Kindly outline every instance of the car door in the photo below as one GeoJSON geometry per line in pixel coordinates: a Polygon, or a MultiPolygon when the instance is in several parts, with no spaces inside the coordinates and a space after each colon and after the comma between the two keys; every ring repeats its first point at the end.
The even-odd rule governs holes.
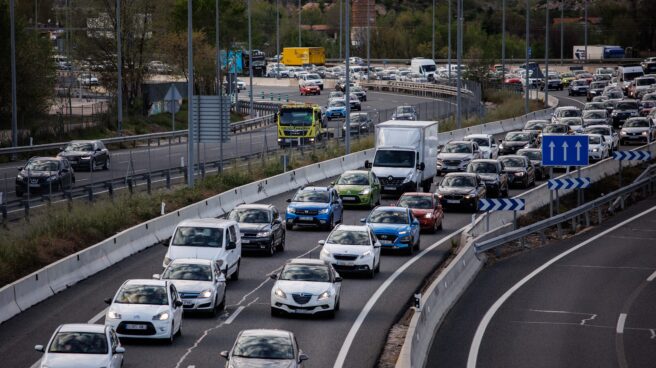
{"type": "Polygon", "coordinates": [[[171,283],[169,287],[170,297],[170,306],[173,313],[174,323],[172,334],[173,334],[177,331],[181,325],[182,317],[183,312],[182,301],[174,285],[171,283]],[[180,301],[180,306],[176,306],[176,301],[180,301]]]}
{"type": "MultiPolygon", "coordinates": [[[[412,213],[411,209],[407,209],[408,213],[409,222],[411,226],[412,235],[414,239],[419,239],[420,228],[419,223],[419,222],[412,213]]],[[[418,240],[414,242],[417,243],[418,240]]]]}
{"type": "Polygon", "coordinates": [[[339,223],[343,222],[343,207],[341,198],[337,195],[337,192],[333,189],[332,188],[331,193],[333,210],[335,215],[335,218],[339,218],[340,219],[339,223]]]}
{"type": "Polygon", "coordinates": [[[228,276],[231,268],[236,271],[237,263],[241,254],[241,243],[240,238],[237,234],[238,232],[234,225],[230,225],[227,230],[227,235],[228,243],[233,242],[237,243],[234,249],[227,250],[226,258],[228,271],[226,276],[228,276]]]}
{"type": "Polygon", "coordinates": [[[272,220],[271,224],[272,232],[274,236],[274,240],[273,245],[281,245],[283,237],[283,231],[282,222],[278,210],[274,207],[271,211],[272,220]]]}
{"type": "Polygon", "coordinates": [[[111,327],[107,327],[108,331],[108,336],[110,343],[111,353],[111,357],[110,368],[118,368],[122,367],[123,363],[123,354],[119,353],[116,353],[116,347],[120,346],[118,337],[115,333],[111,327]]]}
{"type": "Polygon", "coordinates": [[[375,261],[374,263],[374,267],[376,266],[375,265],[380,263],[381,251],[381,245],[377,238],[371,229],[369,229],[369,235],[372,242],[373,249],[375,261]]]}
{"type": "Polygon", "coordinates": [[[381,185],[377,177],[374,173],[370,171],[370,181],[372,189],[372,197],[373,201],[372,201],[374,204],[379,202],[380,201],[381,191],[381,185]]]}
{"type": "Polygon", "coordinates": [[[72,174],[70,166],[68,160],[64,159],[59,162],[60,175],[61,185],[61,189],[67,188],[71,186],[72,184],[72,174]]]}

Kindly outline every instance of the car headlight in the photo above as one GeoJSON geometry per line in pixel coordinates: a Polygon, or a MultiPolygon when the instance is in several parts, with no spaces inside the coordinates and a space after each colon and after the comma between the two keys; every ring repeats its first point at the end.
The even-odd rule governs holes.
{"type": "Polygon", "coordinates": [[[401,231],[397,234],[400,236],[402,236],[408,234],[408,231],[401,231]]]}
{"type": "Polygon", "coordinates": [[[123,317],[119,313],[113,310],[109,310],[107,314],[107,318],[110,319],[120,319],[123,317]]]}
{"type": "Polygon", "coordinates": [[[319,295],[318,300],[325,300],[331,297],[331,295],[330,291],[325,291],[319,295]]]}
{"type": "Polygon", "coordinates": [[[288,206],[287,211],[288,213],[295,214],[296,212],[295,208],[289,207],[288,206]]]}
{"type": "Polygon", "coordinates": [[[595,148],[591,151],[596,152],[600,151],[599,150],[598,148],[595,148]]]}
{"type": "Polygon", "coordinates": [[[167,257],[165,257],[164,260],[164,262],[163,262],[165,266],[168,266],[172,260],[171,258],[167,257]]]}
{"type": "Polygon", "coordinates": [[[265,231],[261,232],[258,232],[256,235],[256,237],[268,237],[272,234],[271,233],[270,231],[265,231]]]}
{"type": "Polygon", "coordinates": [[[331,252],[329,251],[324,247],[324,249],[323,247],[320,253],[320,257],[331,257],[331,252]]]}
{"type": "Polygon", "coordinates": [[[287,298],[287,297],[286,293],[279,288],[277,288],[274,292],[274,294],[278,297],[283,298],[287,298]]]}
{"type": "Polygon", "coordinates": [[[24,179],[24,177],[20,174],[18,175],[17,176],[17,180],[19,181],[23,181],[24,179]]]}
{"type": "Polygon", "coordinates": [[[403,181],[403,184],[405,184],[411,181],[413,176],[413,174],[411,171],[405,178],[403,181]]]}
{"type": "Polygon", "coordinates": [[[517,172],[513,174],[516,176],[520,176],[518,177],[524,176],[524,172],[517,172]]]}
{"type": "Polygon", "coordinates": [[[648,133],[649,132],[646,131],[642,132],[642,135],[646,136],[648,133]]]}
{"type": "Polygon", "coordinates": [[[618,114],[618,113],[614,111],[614,113],[613,111],[611,115],[613,116],[617,116],[618,114]]]}
{"type": "Polygon", "coordinates": [[[640,114],[637,112],[631,112],[631,116],[637,116],[640,114]]]}
{"type": "Polygon", "coordinates": [[[152,320],[158,320],[162,321],[167,320],[169,319],[170,315],[168,312],[162,312],[152,317],[152,320]]]}
{"type": "Polygon", "coordinates": [[[49,183],[50,182],[54,181],[58,179],[58,176],[54,175],[55,176],[51,176],[46,179],[49,183]]]}
{"type": "Polygon", "coordinates": [[[200,297],[205,298],[210,298],[212,296],[213,292],[211,289],[205,289],[207,290],[203,290],[200,294],[200,297]]]}
{"type": "Polygon", "coordinates": [[[466,199],[471,199],[475,197],[475,194],[468,194],[463,197],[466,199]]]}
{"type": "Polygon", "coordinates": [[[628,134],[624,131],[622,131],[621,130],[620,135],[626,135],[628,134]]]}
{"type": "Polygon", "coordinates": [[[320,214],[328,214],[330,212],[330,208],[326,208],[319,210],[318,214],[319,213],[320,214]]]}
{"type": "Polygon", "coordinates": [[[82,155],[81,160],[90,160],[91,157],[89,156],[83,156],[82,155]]]}
{"type": "Polygon", "coordinates": [[[430,212],[426,214],[425,215],[424,217],[428,219],[432,218],[433,216],[432,212],[430,212]]]}
{"type": "Polygon", "coordinates": [[[499,144],[499,149],[504,149],[504,145],[503,144],[499,144]]]}
{"type": "Polygon", "coordinates": [[[371,188],[367,188],[363,189],[360,193],[362,195],[367,195],[371,192],[371,188]]]}
{"type": "Polygon", "coordinates": [[[374,254],[373,253],[371,250],[369,250],[365,251],[362,255],[361,253],[360,258],[365,258],[370,256],[374,254]]]}

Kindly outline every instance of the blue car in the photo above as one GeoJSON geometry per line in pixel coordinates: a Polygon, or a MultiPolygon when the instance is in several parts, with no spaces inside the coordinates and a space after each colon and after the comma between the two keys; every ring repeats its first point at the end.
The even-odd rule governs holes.
{"type": "Polygon", "coordinates": [[[412,254],[413,250],[419,250],[420,246],[420,222],[414,216],[410,208],[385,206],[377,206],[369,215],[366,219],[360,221],[367,224],[373,229],[375,235],[380,242],[383,249],[403,250],[408,254],[412,254]]]}
{"type": "Polygon", "coordinates": [[[341,199],[335,189],[331,187],[305,187],[297,191],[293,198],[286,200],[289,204],[286,210],[285,224],[287,230],[293,230],[294,226],[316,226],[330,230],[334,229],[335,223],[343,223],[343,204],[341,199]]]}
{"type": "Polygon", "coordinates": [[[337,118],[346,118],[346,105],[344,100],[331,100],[326,110],[325,114],[327,119],[329,120],[337,118]]]}

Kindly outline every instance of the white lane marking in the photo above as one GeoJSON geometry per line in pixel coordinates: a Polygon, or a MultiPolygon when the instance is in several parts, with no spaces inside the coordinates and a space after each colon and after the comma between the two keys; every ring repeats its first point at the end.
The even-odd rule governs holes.
{"type": "Polygon", "coordinates": [[[654,268],[652,267],[646,267],[624,266],[611,266],[589,265],[578,265],[574,264],[570,265],[567,264],[563,265],[558,265],[555,267],[567,267],[580,268],[603,269],[611,269],[616,270],[620,269],[633,270],[651,270],[654,268]]]}
{"type": "Polygon", "coordinates": [[[608,236],[611,238],[617,239],[636,240],[653,240],[653,237],[647,237],[629,236],[608,236]]]}
{"type": "Polygon", "coordinates": [[[542,313],[559,314],[565,314],[580,315],[589,316],[589,318],[585,318],[581,320],[580,325],[584,325],[587,323],[586,322],[594,320],[599,315],[591,313],[572,312],[568,311],[552,310],[545,310],[529,309],[529,311],[542,313]]]}
{"type": "Polygon", "coordinates": [[[656,280],[656,271],[655,271],[647,278],[647,282],[652,282],[655,278],[656,280]]]}
{"type": "Polygon", "coordinates": [[[655,206],[628,219],[612,227],[566,251],[555,257],[519,281],[498,299],[489,309],[483,317],[477,328],[471,344],[467,362],[467,368],[475,368],[482,340],[486,330],[493,317],[503,304],[520,288],[544,270],[556,262],[594,241],[639,218],[656,210],[655,206]]]}
{"type": "Polygon", "coordinates": [[[96,323],[105,316],[107,312],[109,307],[107,307],[91,318],[87,323],[91,324],[95,324],[96,323]]]}
{"type": "Polygon", "coordinates": [[[341,347],[333,367],[336,368],[340,368],[343,366],[351,346],[359,330],[367,316],[389,286],[408,268],[427,253],[440,246],[460,231],[456,231],[446,236],[442,239],[407,261],[392,274],[385,281],[370,298],[359,314],[348,333],[341,347]]]}
{"type": "Polygon", "coordinates": [[[617,324],[616,331],[617,334],[621,334],[624,332],[624,328],[627,316],[627,314],[625,313],[621,313],[619,316],[617,324]]]}
{"type": "Polygon", "coordinates": [[[186,368],[195,368],[195,365],[190,365],[186,368]]]}
{"type": "Polygon", "coordinates": [[[232,323],[245,307],[246,306],[240,306],[234,313],[223,323],[227,325],[228,325],[232,323]]]}
{"type": "Polygon", "coordinates": [[[654,329],[649,329],[649,330],[651,334],[650,340],[651,339],[656,339],[656,330],[654,329]]]}

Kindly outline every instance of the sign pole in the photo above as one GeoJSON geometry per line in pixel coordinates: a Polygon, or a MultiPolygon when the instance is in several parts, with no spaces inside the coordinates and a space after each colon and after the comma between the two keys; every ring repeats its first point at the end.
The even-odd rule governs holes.
{"type": "MultiPolygon", "coordinates": [[[[579,186],[577,193],[577,207],[580,207],[581,205],[582,190],[579,186]]],[[[580,181],[581,176],[580,167],[577,167],[577,177],[580,181]]]]}
{"type": "Polygon", "coordinates": [[[549,211],[550,217],[553,217],[553,190],[550,190],[549,192],[550,196],[549,207],[549,211]]]}
{"type": "Polygon", "coordinates": [[[487,211],[486,212],[486,232],[489,232],[489,213],[491,212],[487,211]]]}
{"type": "Polygon", "coordinates": [[[619,166],[619,188],[621,188],[623,184],[622,171],[622,160],[618,160],[619,166]]]}
{"type": "Polygon", "coordinates": [[[517,228],[517,211],[515,210],[513,210],[513,230],[516,230],[517,228]]]}

